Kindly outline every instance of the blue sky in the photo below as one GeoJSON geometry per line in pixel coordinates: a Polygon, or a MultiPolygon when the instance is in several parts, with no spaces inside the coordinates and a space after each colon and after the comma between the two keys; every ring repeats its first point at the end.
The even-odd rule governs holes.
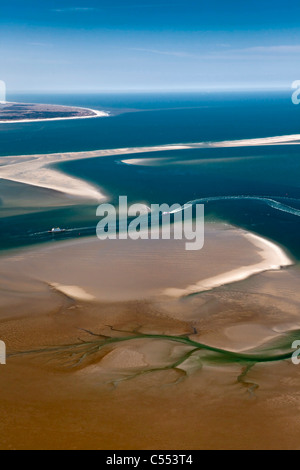
{"type": "Polygon", "coordinates": [[[294,80],[300,79],[300,29],[299,24],[300,4],[293,1],[252,0],[248,2],[229,0],[173,0],[119,0],[49,1],[10,1],[6,3],[2,0],[0,8],[0,79],[5,80],[10,91],[60,91],[151,90],[185,90],[234,88],[289,87],[294,80]]]}

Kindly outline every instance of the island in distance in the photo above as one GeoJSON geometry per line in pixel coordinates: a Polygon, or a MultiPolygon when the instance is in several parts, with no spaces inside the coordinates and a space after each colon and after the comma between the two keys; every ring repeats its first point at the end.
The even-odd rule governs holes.
{"type": "Polygon", "coordinates": [[[0,106],[0,123],[39,121],[44,120],[76,119],[102,117],[109,115],[105,112],[82,108],[70,107],[59,105],[32,104],[20,103],[2,103],[0,106]]]}

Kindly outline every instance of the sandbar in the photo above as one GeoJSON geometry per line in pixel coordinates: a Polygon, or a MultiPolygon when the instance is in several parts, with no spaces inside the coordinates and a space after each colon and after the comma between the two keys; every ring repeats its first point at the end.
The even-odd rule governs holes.
{"type": "MultiPolygon", "coordinates": [[[[223,148],[255,146],[289,145],[290,144],[296,145],[300,144],[300,135],[286,135],[256,139],[249,139],[233,141],[213,142],[205,142],[181,144],[172,144],[157,146],[125,148],[65,153],[28,155],[0,157],[0,178],[22,183],[54,190],[78,197],[88,197],[98,201],[104,200],[104,196],[100,190],[94,186],[80,179],[62,173],[49,167],[51,164],[77,160],[112,156],[177,150],[204,148],[223,148]]],[[[124,159],[124,163],[138,164],[143,163],[143,160],[136,159],[132,161],[124,159]]]]}

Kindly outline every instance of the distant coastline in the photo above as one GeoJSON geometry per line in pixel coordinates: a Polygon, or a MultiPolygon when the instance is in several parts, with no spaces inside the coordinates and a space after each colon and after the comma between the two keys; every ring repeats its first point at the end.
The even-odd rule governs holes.
{"type": "Polygon", "coordinates": [[[84,119],[88,119],[102,117],[108,117],[109,113],[102,111],[86,108],[64,106],[62,105],[55,105],[37,104],[25,103],[7,102],[7,103],[0,105],[0,124],[8,124],[27,123],[65,120],[84,119]]]}

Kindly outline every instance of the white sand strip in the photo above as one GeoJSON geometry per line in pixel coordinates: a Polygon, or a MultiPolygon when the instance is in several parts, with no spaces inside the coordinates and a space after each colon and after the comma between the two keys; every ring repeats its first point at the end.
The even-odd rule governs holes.
{"type": "Polygon", "coordinates": [[[223,273],[214,277],[203,280],[193,285],[188,286],[186,289],[170,288],[164,290],[163,294],[168,296],[177,298],[187,296],[193,294],[211,290],[215,288],[241,281],[245,280],[254,275],[271,270],[279,270],[283,267],[290,266],[294,264],[281,247],[266,239],[248,232],[243,232],[243,236],[259,249],[259,254],[262,258],[262,261],[253,265],[241,267],[228,272],[223,273]]]}
{"type": "MultiPolygon", "coordinates": [[[[210,142],[205,142],[186,144],[175,144],[147,147],[124,148],[68,153],[44,154],[16,156],[0,157],[0,178],[50,189],[55,190],[80,197],[91,197],[98,200],[103,200],[103,195],[98,189],[87,183],[79,179],[60,173],[60,178],[58,178],[59,172],[51,169],[47,167],[48,165],[67,161],[113,156],[177,150],[204,148],[247,147],[248,146],[300,144],[300,135],[288,135],[284,136],[270,137],[259,139],[251,139],[236,141],[210,142]]],[[[143,159],[136,159],[132,160],[124,160],[124,164],[132,162],[136,165],[143,162],[143,159]]]]}
{"type": "Polygon", "coordinates": [[[67,286],[56,283],[53,283],[49,285],[54,288],[54,289],[75,300],[90,301],[94,301],[95,297],[87,293],[83,288],[76,286],[67,286]]]}
{"type": "MultiPolygon", "coordinates": [[[[291,135],[271,137],[255,139],[249,139],[232,141],[210,142],[205,142],[170,146],[153,147],[152,149],[147,148],[143,152],[151,152],[172,150],[206,148],[227,148],[242,147],[261,146],[284,145],[300,145],[300,134],[298,135],[291,135]]],[[[167,161],[167,159],[161,158],[146,158],[141,159],[134,159],[122,160],[122,163],[132,165],[153,165],[158,162],[167,161]]],[[[137,153],[136,149],[132,149],[132,154],[137,153]]],[[[212,161],[211,159],[206,161],[212,161]]],[[[194,161],[190,162],[194,164],[194,161]]]]}
{"type": "Polygon", "coordinates": [[[211,145],[213,147],[219,147],[223,148],[230,147],[237,147],[260,146],[270,145],[287,144],[291,144],[289,143],[300,145],[300,134],[298,135],[291,135],[279,136],[263,138],[254,139],[250,139],[231,141],[216,142],[211,145]]]}
{"type": "MultiPolygon", "coordinates": [[[[69,195],[94,199],[102,202],[105,197],[99,188],[94,187],[93,185],[82,180],[50,168],[49,165],[62,162],[92,158],[96,158],[121,154],[140,153],[147,151],[159,151],[160,147],[155,148],[151,147],[147,148],[102,150],[98,151],[71,153],[47,154],[42,154],[27,156],[0,157],[0,179],[4,179],[39,187],[55,190],[69,195]]],[[[185,148],[177,146],[168,146],[168,149],[185,148]]]]}
{"type": "MultiPolygon", "coordinates": [[[[12,178],[3,178],[33,186],[45,188],[60,192],[67,195],[72,196],[100,201],[103,201],[105,198],[104,194],[97,188],[93,186],[93,185],[82,180],[50,168],[42,167],[36,164],[30,165],[31,171],[35,172],[34,174],[30,174],[26,171],[17,172],[12,178]]],[[[0,178],[2,178],[2,173],[0,166],[0,178]]]]}

